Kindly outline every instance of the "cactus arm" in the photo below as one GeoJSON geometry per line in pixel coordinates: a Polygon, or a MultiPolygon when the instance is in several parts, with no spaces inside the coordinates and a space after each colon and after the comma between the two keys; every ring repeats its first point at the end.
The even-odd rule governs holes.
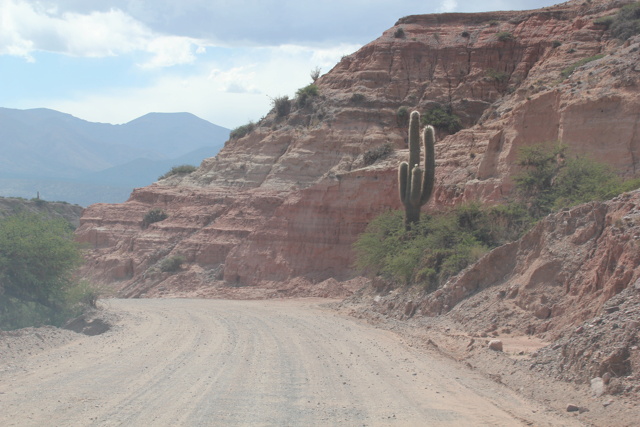
{"type": "Polygon", "coordinates": [[[407,192],[409,187],[408,183],[409,179],[409,164],[406,162],[402,162],[399,167],[398,177],[399,185],[399,193],[402,203],[406,205],[408,201],[407,196],[407,192]]]}
{"type": "Polygon", "coordinates": [[[418,111],[412,112],[410,117],[409,132],[409,173],[420,161],[420,116],[418,111]]]}
{"type": "Polygon", "coordinates": [[[423,141],[425,152],[425,172],[423,176],[422,193],[420,200],[420,206],[426,204],[430,198],[434,187],[435,175],[435,151],[434,147],[435,143],[435,132],[433,126],[426,126],[423,135],[423,141]]]}

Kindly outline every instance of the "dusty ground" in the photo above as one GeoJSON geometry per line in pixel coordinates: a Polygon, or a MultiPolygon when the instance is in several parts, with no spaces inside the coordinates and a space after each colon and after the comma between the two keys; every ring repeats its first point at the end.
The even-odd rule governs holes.
{"type": "Polygon", "coordinates": [[[427,352],[435,351],[500,384],[504,384],[524,397],[545,405],[557,413],[565,413],[585,426],[637,426],[640,419],[640,379],[637,374],[613,375],[608,384],[589,381],[597,375],[591,371],[591,353],[609,354],[616,348],[630,348],[632,361],[639,356],[637,345],[628,346],[629,331],[621,317],[638,318],[640,307],[636,298],[630,294],[636,289],[629,289],[611,301],[614,307],[624,301],[619,310],[591,320],[573,333],[552,342],[521,332],[517,328],[505,327],[510,322],[500,317],[501,311],[485,303],[483,312],[474,313],[470,307],[457,307],[448,314],[437,317],[417,316],[409,318],[401,312],[377,312],[375,307],[384,304],[383,300],[377,303],[368,295],[358,295],[335,305],[342,313],[365,320],[378,327],[398,333],[410,345],[427,352]],[[503,351],[490,350],[489,343],[493,340],[502,341],[503,351]],[[575,405],[576,412],[567,412],[568,405],[575,405]]]}
{"type": "Polygon", "coordinates": [[[345,316],[323,306],[323,300],[233,301],[178,299],[107,300],[107,310],[115,315],[116,325],[102,335],[90,336],[49,328],[0,334],[0,426],[146,425],[351,425],[358,426],[397,425],[485,425],[492,426],[531,425],[541,426],[578,425],[580,417],[554,410],[514,392],[471,367],[456,363],[419,337],[402,338],[397,334],[345,316]]]}

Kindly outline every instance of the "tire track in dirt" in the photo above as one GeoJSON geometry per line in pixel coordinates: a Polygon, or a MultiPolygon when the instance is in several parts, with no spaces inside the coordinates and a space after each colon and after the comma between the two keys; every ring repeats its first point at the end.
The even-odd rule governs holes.
{"type": "Polygon", "coordinates": [[[366,426],[389,425],[497,426],[538,425],[572,425],[573,420],[554,416],[535,404],[527,402],[502,386],[437,355],[418,351],[405,345],[391,332],[380,330],[321,308],[311,300],[243,301],[165,299],[161,300],[109,300],[108,304],[122,319],[119,325],[103,335],[81,338],[16,362],[10,369],[0,370],[0,426],[210,426],[249,425],[254,426],[341,425],[366,426]]]}

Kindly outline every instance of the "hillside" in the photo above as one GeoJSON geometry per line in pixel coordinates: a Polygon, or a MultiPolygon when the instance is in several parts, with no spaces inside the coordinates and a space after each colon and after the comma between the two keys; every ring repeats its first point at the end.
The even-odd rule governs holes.
{"type": "Polygon", "coordinates": [[[352,243],[371,218],[386,210],[401,207],[396,192],[396,167],[406,156],[406,126],[398,116],[399,107],[427,111],[438,105],[458,116],[464,129],[450,135],[442,128],[438,132],[435,198],[425,209],[437,209],[466,201],[500,202],[512,191],[512,176],[519,171],[514,161],[519,147],[559,139],[569,146],[569,153],[591,155],[612,165],[623,176],[634,176],[639,166],[640,137],[636,129],[640,114],[637,36],[621,44],[596,19],[615,14],[622,3],[596,1],[589,3],[572,2],[536,11],[407,16],[377,39],[343,60],[316,81],[320,93],[303,105],[293,104],[290,114],[279,118],[273,110],[248,135],[229,141],[216,157],[206,159],[194,174],[173,177],[134,191],[129,202],[117,205],[96,205],[85,211],[77,238],[93,246],[89,274],[117,286],[125,296],[157,296],[167,292],[188,295],[224,295],[249,289],[255,296],[319,291],[309,285],[354,277],[352,243]],[[157,266],[166,257],[185,256],[185,264],[177,274],[160,273],[157,266]],[[388,157],[366,165],[364,155],[387,143],[394,149],[388,157]],[[169,218],[143,229],[143,216],[153,208],[164,209],[169,218]]]}
{"type": "Polygon", "coordinates": [[[0,138],[3,142],[3,155],[0,159],[0,195],[33,198],[38,191],[48,200],[63,200],[86,205],[97,202],[114,202],[126,200],[133,188],[150,184],[171,167],[182,162],[197,165],[205,158],[217,153],[229,135],[229,130],[210,123],[187,113],[151,113],[123,125],[116,125],[88,122],[57,111],[45,109],[19,110],[0,108],[0,138]]]}
{"type": "Polygon", "coordinates": [[[75,229],[80,225],[80,219],[83,209],[81,206],[58,202],[49,202],[42,200],[28,200],[17,198],[8,198],[0,197],[0,218],[6,216],[24,212],[41,214],[47,217],[56,218],[62,218],[68,221],[75,229]]]}

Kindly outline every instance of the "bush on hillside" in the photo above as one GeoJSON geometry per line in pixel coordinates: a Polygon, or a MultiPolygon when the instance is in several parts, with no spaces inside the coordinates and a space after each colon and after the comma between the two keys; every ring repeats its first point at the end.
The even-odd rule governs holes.
{"type": "Polygon", "coordinates": [[[401,284],[419,284],[429,290],[433,290],[445,283],[447,279],[477,260],[491,248],[495,247],[501,243],[501,237],[504,233],[492,219],[495,214],[490,208],[484,208],[477,204],[471,204],[458,207],[450,211],[422,216],[419,222],[408,232],[404,225],[403,213],[399,211],[387,212],[374,219],[354,245],[356,253],[356,267],[363,273],[374,276],[379,275],[401,284]]]}
{"type": "Polygon", "coordinates": [[[256,124],[252,121],[248,123],[237,127],[230,132],[230,139],[239,139],[245,136],[251,132],[256,128],[256,124]]]}
{"type": "Polygon", "coordinates": [[[595,200],[606,200],[624,191],[625,185],[621,179],[606,165],[584,157],[578,156],[567,157],[567,145],[555,143],[545,143],[521,148],[517,164],[523,168],[523,172],[515,176],[516,192],[521,201],[526,204],[530,215],[535,218],[540,218],[556,210],[595,200]]]}
{"type": "Polygon", "coordinates": [[[11,329],[48,324],[60,325],[70,318],[79,314],[86,305],[88,294],[93,291],[85,284],[79,284],[73,280],[73,273],[81,262],[79,249],[73,238],[72,229],[66,221],[61,219],[48,219],[35,214],[22,213],[0,219],[0,329],[11,329]]]}
{"type": "Polygon", "coordinates": [[[272,99],[272,104],[278,118],[286,117],[290,113],[291,109],[291,101],[288,96],[280,96],[272,99]]]}
{"type": "Polygon", "coordinates": [[[622,40],[626,40],[635,35],[640,33],[640,2],[629,4],[622,7],[618,13],[613,19],[609,26],[612,34],[615,37],[622,40]]]}
{"type": "Polygon", "coordinates": [[[444,108],[441,106],[437,106],[424,113],[421,117],[421,121],[422,125],[431,125],[437,129],[448,133],[453,134],[462,129],[461,121],[459,117],[453,114],[449,108],[444,108]]]}
{"type": "Polygon", "coordinates": [[[158,178],[158,180],[166,179],[167,178],[171,176],[178,175],[185,175],[189,174],[193,172],[198,169],[194,166],[185,164],[185,165],[174,166],[167,172],[163,175],[158,178]]]}
{"type": "Polygon", "coordinates": [[[153,208],[144,215],[142,226],[143,224],[143,228],[147,228],[150,224],[162,221],[168,218],[168,214],[163,210],[159,208],[153,208]]]}
{"type": "Polygon", "coordinates": [[[575,69],[588,63],[602,58],[606,55],[602,54],[599,54],[590,57],[584,58],[578,61],[570,66],[566,68],[561,71],[561,76],[566,79],[572,75],[575,69]]]}
{"type": "Polygon", "coordinates": [[[372,164],[379,160],[384,158],[388,156],[389,154],[393,152],[393,145],[390,143],[386,143],[371,149],[365,152],[363,157],[364,163],[367,166],[372,164]]]}
{"type": "Polygon", "coordinates": [[[182,265],[185,261],[184,257],[180,255],[168,257],[162,260],[160,264],[160,270],[163,272],[175,272],[179,271],[182,265]]]}
{"type": "Polygon", "coordinates": [[[409,108],[405,106],[402,106],[397,109],[396,115],[397,125],[400,127],[404,127],[408,126],[409,122],[410,114],[409,108]]]}
{"type": "Polygon", "coordinates": [[[424,286],[425,290],[433,290],[444,284],[448,279],[475,261],[488,250],[519,238],[539,219],[553,211],[593,200],[603,200],[611,198],[622,192],[640,187],[640,177],[623,183],[609,167],[584,157],[577,156],[567,157],[567,146],[557,143],[527,146],[520,150],[518,164],[524,169],[515,178],[516,188],[514,200],[502,205],[486,206],[475,203],[459,206],[451,210],[424,215],[418,224],[407,231],[403,223],[403,213],[399,211],[385,213],[374,219],[355,242],[356,266],[360,272],[373,276],[379,275],[398,284],[415,284],[424,286]]]}
{"type": "Polygon", "coordinates": [[[314,84],[311,84],[303,88],[298,89],[296,93],[296,101],[297,105],[301,108],[305,106],[309,103],[311,99],[318,96],[319,94],[318,86],[314,84]]]}

